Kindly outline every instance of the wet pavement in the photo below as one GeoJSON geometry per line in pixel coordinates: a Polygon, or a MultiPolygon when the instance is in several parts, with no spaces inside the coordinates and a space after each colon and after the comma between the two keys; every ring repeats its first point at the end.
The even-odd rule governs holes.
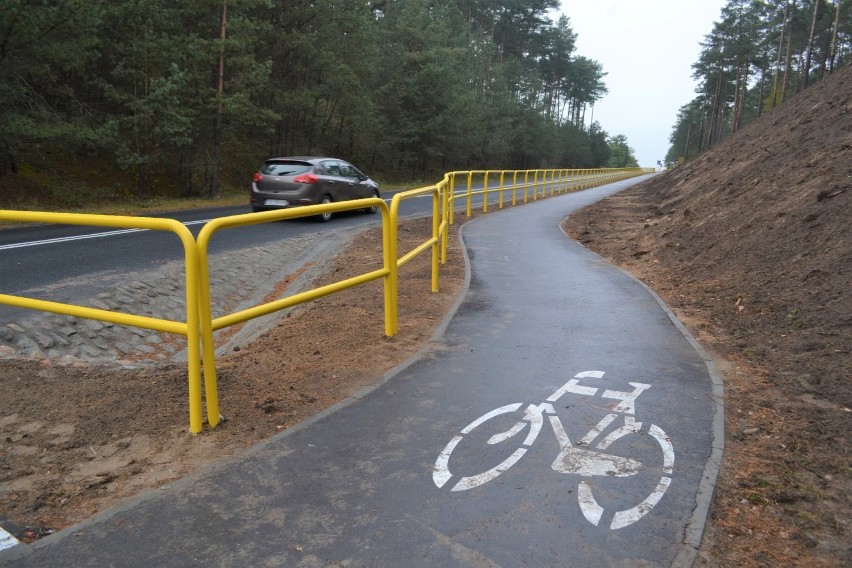
{"type": "Polygon", "coordinates": [[[651,291],[565,236],[558,225],[569,212],[637,182],[631,180],[492,213],[463,226],[462,234],[470,260],[469,286],[436,338],[436,346],[388,375],[387,380],[254,448],[249,455],[169,485],[125,505],[29,545],[18,545],[0,553],[0,565],[20,566],[690,566],[705,522],[721,451],[721,385],[708,359],[651,291]]]}

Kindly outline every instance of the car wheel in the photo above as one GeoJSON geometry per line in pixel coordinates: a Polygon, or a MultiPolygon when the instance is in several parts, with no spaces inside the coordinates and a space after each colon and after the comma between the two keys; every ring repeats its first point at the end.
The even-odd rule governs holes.
{"type": "MultiPolygon", "coordinates": [[[[316,216],[316,221],[324,223],[330,221],[332,217],[332,212],[326,212],[316,216]]],[[[328,204],[333,202],[332,198],[328,195],[324,195],[319,204],[328,204]]]]}
{"type": "MultiPolygon", "coordinates": [[[[374,214],[378,213],[379,209],[379,205],[374,205],[376,206],[369,207],[364,209],[363,211],[367,214],[374,214]]],[[[380,198],[380,195],[378,191],[374,191],[372,197],[379,198],[380,198]]]]}

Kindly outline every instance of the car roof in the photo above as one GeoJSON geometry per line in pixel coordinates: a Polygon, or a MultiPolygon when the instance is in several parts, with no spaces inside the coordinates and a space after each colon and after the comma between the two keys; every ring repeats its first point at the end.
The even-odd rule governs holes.
{"type": "Polygon", "coordinates": [[[288,157],[279,157],[267,159],[266,162],[288,161],[292,161],[307,162],[312,164],[316,164],[324,160],[332,159],[337,160],[342,160],[338,158],[325,157],[317,156],[292,156],[288,157]]]}

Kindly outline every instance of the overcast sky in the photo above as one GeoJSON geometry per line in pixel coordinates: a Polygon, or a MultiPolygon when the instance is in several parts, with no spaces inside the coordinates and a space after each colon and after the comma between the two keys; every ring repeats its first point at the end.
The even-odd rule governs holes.
{"type": "Polygon", "coordinates": [[[669,138],[679,108],[694,98],[696,83],[692,78],[692,64],[698,60],[701,40],[712,31],[713,23],[719,19],[724,0],[561,0],[562,12],[570,18],[571,27],[578,36],[576,54],[596,60],[602,64],[609,93],[595,105],[593,117],[610,136],[624,134],[640,165],[649,167],[664,159],[670,145],[669,138]]]}

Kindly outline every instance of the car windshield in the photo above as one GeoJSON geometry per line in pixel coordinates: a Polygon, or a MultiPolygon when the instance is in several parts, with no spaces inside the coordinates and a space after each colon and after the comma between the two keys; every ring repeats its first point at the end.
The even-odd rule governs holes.
{"type": "Polygon", "coordinates": [[[310,171],[312,168],[312,164],[301,162],[266,162],[260,170],[261,174],[275,176],[287,176],[296,175],[310,171]]]}

